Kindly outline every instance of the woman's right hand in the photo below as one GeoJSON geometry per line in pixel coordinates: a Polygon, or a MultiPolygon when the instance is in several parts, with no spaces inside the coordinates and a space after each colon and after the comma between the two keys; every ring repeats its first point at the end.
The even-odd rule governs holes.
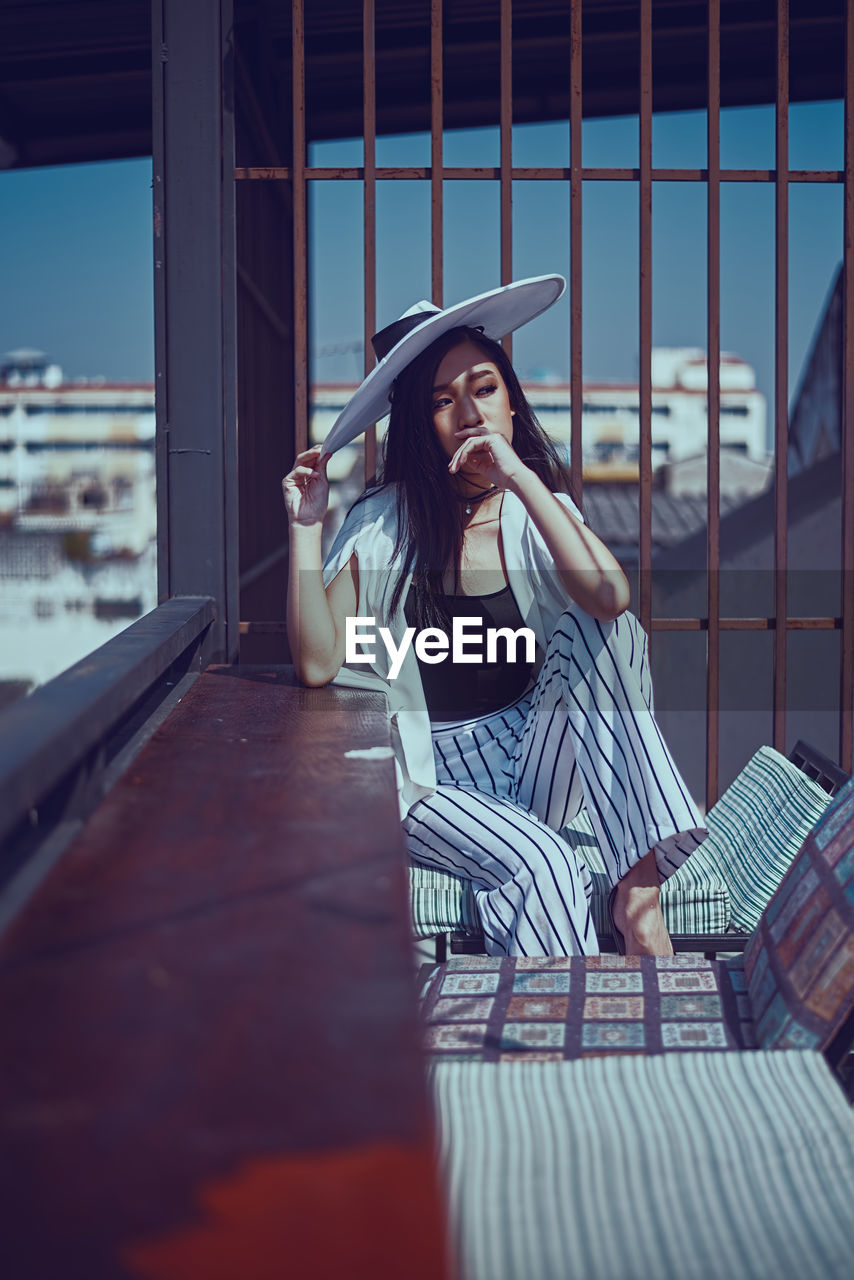
{"type": "Polygon", "coordinates": [[[322,523],[328,507],[329,487],[326,471],[330,454],[322,454],[322,445],[317,445],[297,455],[293,468],[282,481],[283,493],[289,524],[306,526],[322,523]]]}

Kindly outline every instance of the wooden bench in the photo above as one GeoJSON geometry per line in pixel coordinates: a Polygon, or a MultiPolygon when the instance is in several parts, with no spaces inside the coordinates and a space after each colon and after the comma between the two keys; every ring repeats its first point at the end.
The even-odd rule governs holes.
{"type": "Polygon", "coordinates": [[[298,687],[289,668],[219,668],[202,673],[102,803],[0,940],[0,1017],[4,1045],[0,1074],[4,1275],[15,1276],[243,1276],[445,1275],[444,1230],[432,1153],[432,1132],[417,1028],[406,876],[384,702],[378,696],[298,687]]]}

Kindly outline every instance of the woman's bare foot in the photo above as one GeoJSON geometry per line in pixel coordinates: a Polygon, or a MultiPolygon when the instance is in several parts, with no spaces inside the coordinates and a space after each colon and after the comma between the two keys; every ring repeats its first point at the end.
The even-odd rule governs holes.
{"type": "Polygon", "coordinates": [[[619,881],[613,903],[613,921],[624,937],[626,955],[673,955],[673,948],[660,907],[659,875],[654,854],[651,850],[619,881]]]}

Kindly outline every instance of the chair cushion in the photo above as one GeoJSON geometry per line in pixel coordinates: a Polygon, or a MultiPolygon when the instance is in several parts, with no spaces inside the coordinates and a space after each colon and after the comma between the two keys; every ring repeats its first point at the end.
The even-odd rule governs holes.
{"type": "Polygon", "coordinates": [[[847,1280],[851,1273],[851,1240],[854,1235],[854,1115],[819,1054],[722,1053],[619,1057],[572,1062],[495,1064],[441,1062],[431,1072],[447,1202],[460,1273],[470,1280],[615,1280],[847,1280]]]}
{"type": "Polygon", "coordinates": [[[809,831],[819,819],[829,803],[829,797],[821,787],[773,748],[764,745],[755,754],[705,817],[709,836],[699,851],[708,865],[716,869],[727,885],[731,904],[731,924],[740,931],[749,932],[755,928],[763,911],[809,831]]]}
{"type": "MultiPolygon", "coordinates": [[[[714,860],[705,853],[705,843],[662,885],[662,908],[666,924],[672,933],[706,934],[724,932],[729,922],[730,908],[726,884],[714,860]]],[[[415,938],[428,938],[447,930],[473,934],[481,932],[470,881],[446,872],[437,871],[413,862],[410,868],[411,913],[415,938]]],[[[606,902],[610,889],[599,849],[585,810],[577,818],[560,832],[587,862],[593,882],[591,913],[596,931],[604,936],[610,933],[606,902]]]]}
{"type": "Polygon", "coordinates": [[[745,951],[744,968],[758,1039],[763,1048],[826,1048],[854,1009],[854,778],[836,796],[808,836],[767,907],[745,951]]]}
{"type": "Polygon", "coordinates": [[[738,963],[711,962],[690,954],[671,957],[606,957],[513,958],[459,955],[436,967],[426,988],[422,1008],[427,1049],[435,1056],[489,1062],[529,1059],[551,1061],[606,1054],[749,1048],[754,1043],[743,973],[738,963]]]}
{"type": "Polygon", "coordinates": [[[470,881],[449,872],[438,871],[414,862],[409,863],[411,916],[414,934],[417,939],[429,938],[445,932],[480,933],[480,926],[470,881]]]}
{"type": "MultiPolygon", "coordinates": [[[[718,867],[716,858],[707,854],[705,841],[676,871],[663,882],[661,889],[661,905],[665,923],[670,933],[703,934],[726,932],[730,919],[730,901],[726,883],[718,867]]],[[[594,926],[599,936],[610,936],[610,926],[607,904],[611,887],[604,869],[604,863],[586,809],[560,833],[584,859],[590,871],[593,885],[590,908],[594,926]]]]}

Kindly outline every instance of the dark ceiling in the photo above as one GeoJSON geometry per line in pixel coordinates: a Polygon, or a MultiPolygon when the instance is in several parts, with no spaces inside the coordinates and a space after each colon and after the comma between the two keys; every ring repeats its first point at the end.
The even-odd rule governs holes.
{"type": "MultiPolygon", "coordinates": [[[[0,0],[0,139],[0,165],[44,165],[148,154],[151,149],[151,49],[149,0],[0,0]]],[[[309,134],[317,139],[361,133],[361,0],[306,0],[306,40],[309,134]]],[[[429,0],[377,0],[376,71],[378,131],[397,132],[429,128],[429,0]]],[[[498,0],[444,0],[445,123],[450,128],[498,121],[498,0]]],[[[514,120],[565,118],[569,111],[569,0],[514,0],[513,47],[514,120]]],[[[588,0],[583,9],[583,99],[585,115],[628,114],[638,107],[638,0],[588,0]]],[[[704,104],[706,0],[653,0],[654,110],[694,109],[704,104]]],[[[774,101],[775,36],[773,0],[722,0],[722,104],[774,101]]],[[[790,0],[791,100],[841,97],[843,81],[843,0],[790,0]]],[[[268,0],[234,0],[240,45],[251,74],[266,82],[286,110],[289,98],[291,4],[268,0]]]]}
{"type": "Polygon", "coordinates": [[[67,163],[150,154],[151,150],[151,8],[149,0],[2,0],[0,7],[0,137],[17,152],[19,166],[67,163]]]}
{"type": "MultiPolygon", "coordinates": [[[[306,20],[308,115],[310,133],[319,139],[361,132],[360,0],[326,0],[312,5],[306,20]]],[[[429,0],[377,0],[376,83],[379,132],[429,129],[429,0]]],[[[497,0],[444,0],[444,61],[445,123],[451,127],[498,122],[499,62],[499,6],[497,0]]],[[[513,79],[514,121],[568,118],[570,102],[569,71],[570,60],[568,0],[515,0],[513,7],[513,79]]],[[[583,5],[583,109],[585,116],[629,114],[638,110],[639,4],[636,0],[591,0],[583,5]]],[[[653,109],[661,111],[703,107],[706,93],[707,0],[652,0],[653,109]]],[[[721,0],[721,96],[723,106],[775,101],[775,0],[721,0]]],[[[793,101],[843,96],[843,0],[790,0],[790,96],[793,101]]],[[[290,56],[287,23],[280,18],[272,24],[275,55],[281,65],[290,56]]]]}

